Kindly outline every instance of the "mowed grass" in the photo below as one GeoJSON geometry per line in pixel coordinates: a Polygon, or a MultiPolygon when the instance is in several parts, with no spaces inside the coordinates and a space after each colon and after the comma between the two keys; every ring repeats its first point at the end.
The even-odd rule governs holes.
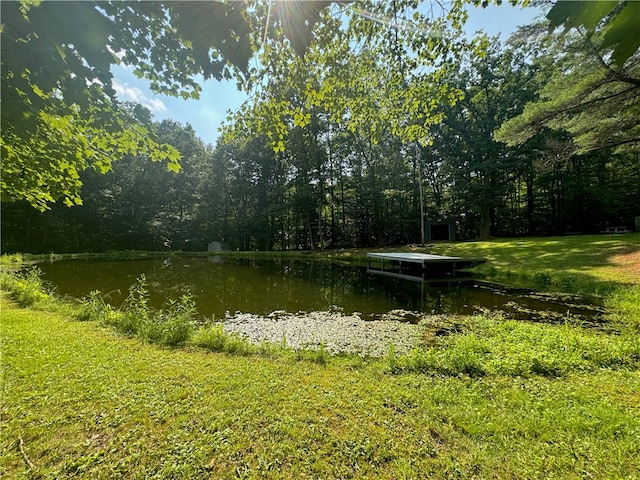
{"type": "Polygon", "coordinates": [[[539,289],[575,293],[604,295],[622,285],[640,285],[640,232],[621,235],[592,235],[551,237],[497,238],[484,241],[452,242],[436,242],[427,246],[406,246],[324,252],[332,260],[366,263],[366,252],[383,251],[408,251],[486,259],[486,263],[474,269],[476,273],[484,275],[490,280],[531,286],[539,289]]]}
{"type": "Polygon", "coordinates": [[[483,242],[461,242],[453,244],[439,244],[436,250],[462,256],[479,256],[488,259],[483,271],[505,277],[519,278],[532,280],[544,286],[557,286],[572,291],[580,291],[582,286],[588,288],[595,284],[640,284],[640,232],[622,235],[604,235],[528,238],[516,239],[495,239],[483,242]]]}
{"type": "MultiPolygon", "coordinates": [[[[257,478],[301,479],[518,478],[638,478],[640,458],[640,373],[637,362],[611,368],[586,366],[584,371],[573,369],[558,377],[546,375],[464,374],[391,372],[388,359],[374,360],[340,358],[321,364],[285,355],[233,355],[203,351],[196,348],[169,349],[118,334],[93,322],[77,322],[60,313],[22,309],[2,298],[2,401],[1,478],[24,478],[257,478]]],[[[540,325],[540,329],[562,328],[540,325]]]]}

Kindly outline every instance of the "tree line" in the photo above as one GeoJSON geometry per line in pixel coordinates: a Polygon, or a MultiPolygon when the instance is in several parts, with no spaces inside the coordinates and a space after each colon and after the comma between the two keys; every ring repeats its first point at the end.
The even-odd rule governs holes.
{"type": "Polygon", "coordinates": [[[637,2],[557,2],[547,14],[548,21],[521,28],[505,45],[482,36],[467,40],[461,34],[466,0],[457,0],[440,15],[418,2],[399,0],[395,2],[364,2],[353,9],[349,2],[276,2],[273,13],[269,4],[234,4],[85,2],[70,11],[68,4],[15,2],[2,11],[2,251],[96,251],[130,249],[204,249],[210,240],[224,241],[233,248],[269,250],[335,248],[422,242],[425,220],[449,219],[457,224],[459,238],[596,232],[613,225],[631,226],[640,212],[640,57],[637,36],[626,34],[637,27],[637,2]],[[111,88],[110,64],[129,64],[160,93],[197,97],[199,89],[194,74],[218,79],[235,77],[252,97],[228,120],[217,146],[204,145],[191,127],[169,121],[155,122],[141,105],[119,103],[111,88]],[[195,33],[207,31],[211,20],[226,25],[210,38],[195,33]],[[252,52],[259,60],[259,68],[247,67],[252,52]]]}
{"type": "MultiPolygon", "coordinates": [[[[261,106],[256,102],[242,111],[244,122],[229,123],[217,146],[205,145],[191,127],[166,120],[152,125],[159,142],[171,145],[182,154],[180,173],[172,172],[142,155],[128,155],[105,174],[89,170],[82,172],[82,205],[68,208],[59,203],[42,213],[23,201],[2,204],[2,251],[54,252],[135,249],[205,250],[209,241],[220,240],[239,250],[277,250],[364,247],[422,242],[421,220],[451,219],[457,223],[458,238],[583,233],[595,233],[611,225],[632,225],[634,216],[640,215],[640,163],[637,152],[626,143],[584,150],[573,132],[541,124],[524,141],[507,145],[509,123],[539,103],[546,87],[568,71],[557,60],[557,43],[544,48],[535,58],[530,53],[534,33],[521,31],[506,46],[495,41],[484,57],[469,57],[442,79],[462,94],[455,104],[439,104],[442,121],[431,127],[431,143],[405,142],[386,128],[375,138],[364,135],[317,107],[303,127],[290,122],[283,149],[275,149],[269,135],[244,128],[261,106]]],[[[621,118],[629,114],[626,99],[618,113],[621,118]]],[[[622,101],[619,95],[608,101],[622,101]]]]}

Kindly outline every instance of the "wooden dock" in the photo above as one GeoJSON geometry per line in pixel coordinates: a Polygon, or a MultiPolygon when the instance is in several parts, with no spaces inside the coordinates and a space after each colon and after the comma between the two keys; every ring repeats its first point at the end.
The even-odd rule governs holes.
{"type": "Polygon", "coordinates": [[[373,273],[408,279],[419,279],[432,274],[451,274],[456,272],[485,262],[485,259],[447,256],[420,253],[404,252],[383,252],[379,253],[368,253],[368,272],[373,273]],[[381,267],[377,268],[371,266],[373,261],[381,261],[381,267]]]}

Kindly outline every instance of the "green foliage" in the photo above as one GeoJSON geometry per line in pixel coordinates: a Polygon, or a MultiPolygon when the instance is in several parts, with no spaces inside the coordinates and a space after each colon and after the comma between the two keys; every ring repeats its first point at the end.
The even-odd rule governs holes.
{"type": "Polygon", "coordinates": [[[0,288],[9,293],[9,296],[21,306],[37,308],[46,306],[50,299],[49,287],[41,280],[41,270],[36,267],[32,267],[22,270],[11,270],[4,267],[0,271],[0,288]]]}
{"type": "Polygon", "coordinates": [[[167,306],[154,314],[150,321],[147,321],[142,332],[142,336],[150,341],[173,347],[186,344],[190,339],[194,329],[194,321],[196,313],[195,304],[190,293],[185,293],[177,300],[171,300],[167,306]]]}
{"type": "Polygon", "coordinates": [[[101,293],[98,290],[90,292],[88,297],[82,299],[76,318],[81,321],[103,321],[113,313],[113,308],[107,303],[105,301],[101,293]]]}
{"type": "Polygon", "coordinates": [[[590,37],[597,31],[601,31],[603,37],[599,48],[612,50],[611,56],[617,66],[621,66],[640,48],[640,40],[637,35],[638,23],[640,16],[640,6],[637,2],[617,1],[608,1],[575,1],[569,2],[557,1],[549,11],[547,15],[551,29],[562,26],[567,30],[584,28],[590,37]]]}
{"type": "Polygon", "coordinates": [[[460,375],[479,376],[486,375],[523,376],[540,375],[550,377],[564,376],[579,371],[596,371],[603,368],[622,369],[634,369],[640,367],[640,345],[637,340],[637,331],[618,335],[586,330],[567,322],[564,326],[537,324],[493,318],[476,317],[465,322],[465,332],[432,339],[428,345],[415,349],[403,357],[387,356],[388,369],[394,373],[407,372],[419,372],[437,375],[460,375]]]}
{"type": "Polygon", "coordinates": [[[219,324],[213,324],[199,328],[192,338],[192,343],[197,346],[215,352],[221,352],[240,355],[249,355],[257,352],[257,348],[241,337],[237,334],[231,334],[224,331],[223,325],[219,324]]]}
{"type": "Polygon", "coordinates": [[[196,77],[223,79],[235,75],[249,92],[266,76],[270,78],[255,117],[246,123],[252,130],[270,135],[276,150],[282,151],[290,122],[299,127],[308,125],[320,104],[334,118],[344,122],[351,131],[362,130],[375,142],[383,129],[408,140],[428,142],[428,128],[441,118],[434,113],[438,103],[455,101],[460,94],[439,79],[451,60],[467,50],[482,51],[483,42],[469,43],[459,33],[466,17],[464,2],[454,2],[433,18],[434,9],[427,13],[418,9],[419,2],[404,0],[388,5],[371,2],[351,8],[341,17],[331,1],[277,3],[271,16],[271,5],[249,8],[243,2],[156,2],[152,3],[84,2],[72,5],[62,2],[9,2],[2,11],[2,116],[3,200],[25,200],[42,211],[61,198],[67,206],[80,205],[81,172],[89,168],[104,173],[125,156],[143,156],[166,163],[171,171],[179,170],[177,150],[156,141],[143,116],[124,111],[116,100],[110,67],[116,64],[132,66],[136,75],[148,79],[154,92],[187,98],[198,98],[200,89],[196,77]],[[262,66],[249,72],[248,61],[259,48],[262,66]],[[389,35],[389,29],[403,29],[403,35],[389,35]],[[435,70],[433,75],[419,73],[427,68],[435,70]]]}
{"type": "MultiPolygon", "coordinates": [[[[637,118],[638,112],[638,90],[640,86],[640,54],[635,46],[634,51],[623,57],[611,58],[606,42],[600,43],[606,36],[607,29],[589,30],[589,23],[587,32],[581,30],[564,35],[555,34],[543,35],[541,31],[535,29],[525,36],[530,49],[535,45],[534,51],[539,52],[531,61],[540,67],[544,83],[539,92],[540,99],[528,104],[521,114],[505,122],[496,133],[497,139],[510,145],[519,145],[531,139],[546,128],[570,133],[573,145],[567,145],[566,150],[572,153],[582,154],[608,148],[614,148],[619,152],[635,152],[639,133],[637,118]]],[[[593,14],[599,17],[599,7],[614,8],[612,14],[607,16],[607,22],[617,16],[637,30],[637,11],[640,7],[637,2],[557,2],[550,14],[555,11],[570,10],[578,16],[569,22],[568,27],[591,21],[581,17],[593,14]]],[[[637,43],[637,35],[633,35],[622,43],[637,43]]]]}
{"type": "Polygon", "coordinates": [[[135,336],[150,342],[173,347],[185,345],[190,339],[194,331],[196,311],[194,302],[190,293],[186,293],[176,300],[170,300],[167,306],[156,311],[152,310],[149,306],[149,295],[145,276],[141,275],[129,289],[129,294],[120,308],[116,310],[108,304],[100,292],[94,291],[82,302],[77,315],[78,320],[97,321],[114,328],[118,331],[127,335],[135,336]]]}
{"type": "Polygon", "coordinates": [[[0,256],[0,266],[4,269],[9,269],[22,267],[24,263],[24,255],[20,253],[16,253],[12,254],[4,254],[0,256]]]}
{"type": "Polygon", "coordinates": [[[617,289],[608,297],[607,302],[608,307],[612,309],[615,313],[615,319],[624,330],[628,328],[636,332],[640,332],[640,286],[635,285],[633,286],[621,287],[617,289]]]}
{"type": "MultiPolygon", "coordinates": [[[[423,2],[416,20],[403,21],[416,11],[412,1],[345,6],[343,18],[337,12],[341,6],[315,10],[305,5],[299,14],[313,22],[313,42],[302,61],[284,37],[281,12],[259,53],[264,59],[261,85],[253,85],[254,98],[230,120],[225,141],[212,150],[205,147],[190,128],[166,121],[152,126],[140,110],[118,118],[103,136],[96,127],[88,144],[79,130],[83,111],[56,103],[45,119],[55,123],[66,152],[75,147],[60,182],[48,174],[50,154],[62,158],[63,148],[46,144],[55,132],[42,129],[38,160],[28,159],[38,135],[28,135],[5,169],[4,179],[28,197],[31,183],[18,187],[22,180],[37,178],[43,186],[29,202],[51,206],[49,194],[58,184],[62,196],[83,184],[83,206],[69,210],[56,204],[43,216],[23,202],[3,205],[3,249],[7,251],[60,252],[119,249],[164,249],[205,250],[207,242],[222,237],[236,250],[268,250],[343,248],[418,243],[421,239],[420,219],[451,218],[458,222],[458,238],[562,234],[565,230],[593,234],[609,224],[627,223],[638,214],[640,175],[633,143],[638,125],[633,87],[626,91],[621,75],[610,75],[573,37],[546,43],[538,37],[504,48],[499,43],[452,41],[465,15],[457,2],[448,10],[427,11],[423,2]],[[161,163],[149,164],[151,146],[134,140],[147,134],[180,152],[182,171],[174,176],[161,163]],[[523,111],[516,129],[498,135],[512,146],[495,141],[494,130],[523,111]],[[569,105],[569,109],[553,120],[545,113],[569,105]],[[129,129],[131,114],[144,126],[129,129]],[[618,143],[623,155],[602,147],[618,143]],[[111,150],[123,155],[111,165],[111,150]],[[111,131],[122,131],[120,139],[111,139],[111,131]],[[575,146],[592,154],[577,156],[575,146]],[[574,86],[558,71],[578,81],[574,86]],[[584,104],[574,109],[576,94],[584,104]],[[111,169],[104,177],[96,171],[111,169]],[[116,148],[121,139],[126,149],[116,148]]],[[[131,29],[141,32],[153,25],[160,5],[135,5],[130,11],[121,3],[106,6],[131,21],[131,29]]],[[[175,32],[153,31],[167,48],[176,46],[175,32]]],[[[581,289],[570,277],[548,280],[581,289]]],[[[159,83],[171,90],[175,83],[157,72],[159,83]]],[[[265,19],[267,5],[256,5],[255,18],[265,19]]],[[[634,58],[619,73],[632,75],[634,58]]],[[[126,55],[137,56],[136,47],[131,46],[126,55]]],[[[97,103],[91,117],[101,118],[97,103]]],[[[294,1],[275,8],[295,8],[294,1]]],[[[152,62],[140,70],[151,72],[152,62]]]]}
{"type": "Polygon", "coordinates": [[[143,118],[135,111],[129,111],[117,102],[111,84],[110,65],[120,62],[114,54],[123,46],[117,43],[116,25],[90,2],[82,2],[70,8],[70,4],[45,2],[34,4],[11,2],[4,6],[2,18],[2,141],[2,201],[24,200],[43,211],[60,198],[68,206],[81,204],[80,191],[82,184],[80,172],[89,168],[103,173],[111,169],[112,163],[128,155],[142,155],[152,160],[165,162],[168,169],[179,170],[179,154],[174,148],[155,141],[143,118]]]}
{"type": "MultiPolygon", "coordinates": [[[[332,358],[332,354],[326,349],[325,345],[321,344],[318,348],[305,348],[297,350],[295,355],[296,359],[309,361],[321,365],[326,365],[330,362],[332,358]]],[[[283,349],[287,346],[283,345],[283,349]]]]}
{"type": "MultiPolygon", "coordinates": [[[[200,88],[195,77],[201,75],[205,78],[230,78],[233,64],[238,74],[246,73],[256,40],[251,25],[264,23],[249,20],[245,3],[199,2],[145,3],[99,2],[15,2],[4,4],[2,15],[2,165],[2,201],[24,200],[42,211],[61,198],[67,206],[80,205],[81,172],[89,168],[104,173],[112,169],[112,163],[125,157],[141,155],[155,161],[165,162],[168,170],[179,172],[179,153],[167,144],[158,144],[143,118],[123,108],[117,101],[112,84],[111,65],[122,64],[132,66],[137,75],[147,78],[155,92],[186,98],[198,98],[200,88]]],[[[311,38],[309,31],[320,13],[331,1],[300,8],[280,21],[285,27],[285,33],[299,54],[303,54],[311,38]]]]}
{"type": "MultiPolygon", "coordinates": [[[[305,53],[304,61],[281,45],[281,30],[266,31],[267,42],[260,53],[265,77],[269,79],[266,85],[232,117],[225,131],[226,141],[256,132],[268,136],[275,152],[284,152],[287,146],[286,140],[295,128],[305,128],[318,116],[325,116],[345,130],[362,136],[375,144],[389,134],[405,141],[426,144],[430,142],[429,129],[443,118],[437,109],[442,105],[455,103],[461,96],[460,90],[451,86],[443,77],[468,53],[482,55],[488,44],[484,37],[469,41],[461,34],[466,15],[464,2],[456,1],[427,9],[419,2],[403,0],[391,3],[364,2],[345,8],[343,17],[328,9],[321,10],[314,33],[315,40],[305,53]]],[[[281,8],[288,11],[290,7],[285,3],[281,8]]]]}
{"type": "Polygon", "coordinates": [[[389,357],[389,371],[394,373],[409,372],[417,372],[438,375],[455,376],[459,375],[480,376],[485,374],[485,367],[482,357],[487,353],[487,347],[484,341],[477,337],[469,335],[456,336],[451,339],[451,344],[442,349],[428,348],[418,348],[401,357],[389,357]]]}

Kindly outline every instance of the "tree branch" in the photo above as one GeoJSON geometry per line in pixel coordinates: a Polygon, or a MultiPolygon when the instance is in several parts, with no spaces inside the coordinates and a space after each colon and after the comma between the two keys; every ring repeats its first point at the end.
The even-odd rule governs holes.
{"type": "Polygon", "coordinates": [[[624,83],[628,83],[637,87],[640,87],[640,79],[632,77],[626,74],[611,67],[611,65],[606,62],[592,41],[590,36],[583,32],[582,29],[578,29],[579,33],[584,36],[586,42],[594,56],[604,69],[608,72],[609,76],[614,78],[624,83]]]}

